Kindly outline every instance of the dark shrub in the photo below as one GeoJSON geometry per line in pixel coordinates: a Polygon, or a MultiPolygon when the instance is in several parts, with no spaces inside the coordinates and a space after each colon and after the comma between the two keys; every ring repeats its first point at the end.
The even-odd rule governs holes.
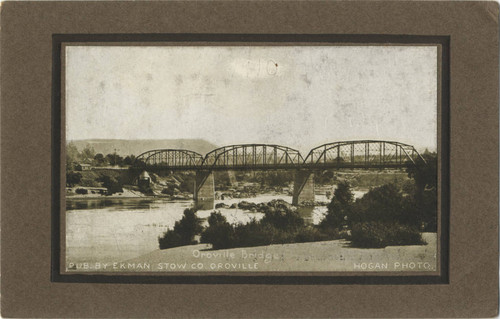
{"type": "Polygon", "coordinates": [[[350,184],[346,181],[344,181],[338,183],[337,187],[334,192],[334,197],[343,205],[347,205],[352,203],[354,198],[354,194],[352,192],[350,184]]]}
{"type": "Polygon", "coordinates": [[[107,188],[107,189],[109,195],[116,193],[123,192],[122,183],[115,178],[107,175],[104,175],[97,180],[103,183],[102,184],[102,185],[107,188]]]}
{"type": "Polygon", "coordinates": [[[203,229],[201,225],[201,220],[196,215],[196,210],[192,209],[187,209],[184,211],[184,215],[181,220],[176,222],[174,226],[173,230],[169,230],[161,237],[159,237],[159,241],[160,249],[164,249],[174,247],[185,245],[188,245],[196,243],[194,240],[194,236],[200,233],[203,229]]]}
{"type": "Polygon", "coordinates": [[[160,249],[164,249],[181,246],[190,244],[191,243],[186,243],[181,239],[181,235],[177,232],[174,230],[169,230],[163,234],[163,237],[159,237],[159,243],[160,249]]]}
{"type": "Polygon", "coordinates": [[[389,222],[408,223],[411,218],[411,212],[407,211],[402,194],[394,184],[386,184],[372,189],[353,204],[351,213],[348,217],[348,224],[351,226],[356,223],[369,222],[373,221],[378,222],[391,223],[389,222]]]}
{"type": "Polygon", "coordinates": [[[351,235],[351,245],[355,247],[370,248],[378,248],[385,247],[385,243],[386,229],[385,225],[381,223],[358,223],[353,225],[351,235]]]}
{"type": "Polygon", "coordinates": [[[420,209],[419,214],[420,221],[423,227],[423,231],[436,232],[437,230],[437,204],[438,206],[437,197],[437,192],[434,188],[434,190],[424,191],[422,197],[422,201],[421,205],[416,206],[420,209]]]}
{"type": "Polygon", "coordinates": [[[417,228],[395,223],[367,222],[353,224],[350,240],[351,238],[351,245],[355,247],[366,248],[380,248],[388,246],[405,245],[420,245],[425,244],[417,228]]]}
{"type": "Polygon", "coordinates": [[[414,180],[415,186],[412,193],[410,193],[413,201],[414,212],[418,217],[418,222],[424,231],[437,231],[437,153],[430,153],[427,151],[422,155],[425,160],[425,164],[421,158],[416,159],[416,165],[409,165],[407,169],[408,176],[414,180]]]}
{"type": "Polygon", "coordinates": [[[273,201],[265,205],[259,206],[266,215],[259,221],[253,220],[246,224],[231,225],[227,221],[225,217],[218,212],[213,212],[208,219],[209,226],[203,232],[200,240],[204,243],[211,243],[214,249],[221,249],[239,247],[245,247],[262,246],[274,244],[282,244],[300,242],[307,242],[331,240],[340,238],[339,230],[331,228],[321,229],[314,226],[305,226],[303,218],[293,209],[288,204],[277,201],[273,201]]]}
{"type": "Polygon", "coordinates": [[[202,230],[201,221],[196,215],[196,210],[192,209],[185,209],[183,218],[180,221],[175,223],[174,230],[180,234],[181,238],[184,242],[192,242],[195,235],[199,234],[202,230]]]}
{"type": "Polygon", "coordinates": [[[249,247],[258,246],[269,245],[273,243],[281,243],[283,235],[279,230],[268,224],[263,224],[257,221],[253,220],[246,224],[240,224],[235,227],[235,247],[249,247]]]}
{"type": "Polygon", "coordinates": [[[294,230],[300,228],[304,226],[304,220],[297,211],[289,209],[282,207],[268,207],[264,211],[265,215],[261,221],[262,224],[267,224],[273,227],[284,230],[294,230]]]}
{"type": "Polygon", "coordinates": [[[344,205],[335,197],[333,197],[327,208],[328,208],[327,213],[324,218],[320,223],[319,227],[323,229],[334,228],[340,228],[347,224],[347,220],[351,213],[351,205],[344,205]]]}
{"type": "Polygon", "coordinates": [[[77,188],[75,191],[76,194],[88,194],[88,190],[83,188],[77,188]]]}
{"type": "Polygon", "coordinates": [[[201,236],[201,243],[211,243],[213,249],[220,249],[231,248],[235,244],[234,235],[234,229],[232,225],[228,223],[225,217],[219,212],[212,212],[208,219],[209,226],[204,230],[201,236]]]}
{"type": "Polygon", "coordinates": [[[348,220],[351,214],[354,196],[348,182],[340,182],[335,190],[331,202],[327,205],[328,210],[326,215],[324,219],[320,222],[320,228],[324,230],[329,229],[341,228],[348,223],[348,220]]]}
{"type": "MultiPolygon", "coordinates": [[[[225,217],[218,212],[213,212],[208,219],[209,227],[204,230],[201,237],[201,241],[205,243],[211,243],[214,249],[220,249],[236,247],[246,247],[261,246],[273,244],[279,244],[295,242],[297,239],[311,241],[315,238],[320,238],[319,233],[304,230],[304,221],[297,212],[288,209],[272,207],[272,206],[265,206],[265,217],[260,221],[253,220],[246,224],[230,225],[227,221],[225,217]]],[[[321,237],[321,240],[326,237],[321,237]]]]}
{"type": "Polygon", "coordinates": [[[395,224],[391,224],[388,228],[388,233],[386,237],[386,244],[389,246],[414,245],[422,245],[427,243],[422,239],[421,234],[416,227],[406,226],[408,225],[395,224]]]}
{"type": "Polygon", "coordinates": [[[77,172],[67,172],[66,175],[66,184],[71,187],[80,183],[82,178],[82,174],[77,172]]]}

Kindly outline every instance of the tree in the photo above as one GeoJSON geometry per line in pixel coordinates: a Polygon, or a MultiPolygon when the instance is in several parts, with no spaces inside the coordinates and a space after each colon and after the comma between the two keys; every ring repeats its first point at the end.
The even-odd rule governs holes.
{"type": "Polygon", "coordinates": [[[410,202],[409,207],[413,209],[414,215],[416,215],[420,223],[423,227],[425,231],[437,231],[437,154],[426,152],[422,155],[426,162],[419,158],[416,161],[416,165],[412,165],[407,168],[407,175],[415,181],[415,187],[414,192],[408,200],[410,202]]]}
{"type": "Polygon", "coordinates": [[[343,205],[347,205],[352,204],[354,198],[354,194],[352,192],[350,185],[347,181],[343,181],[343,182],[338,183],[337,187],[334,192],[334,197],[343,205]]]}
{"type": "Polygon", "coordinates": [[[212,212],[208,219],[209,226],[203,232],[201,236],[201,243],[211,243],[213,249],[220,249],[231,248],[233,245],[235,234],[234,228],[228,223],[226,218],[219,212],[212,212]]]}
{"type": "Polygon", "coordinates": [[[94,165],[98,166],[102,166],[104,165],[106,161],[103,154],[101,153],[97,153],[94,157],[94,165]]]}
{"type": "Polygon", "coordinates": [[[73,186],[78,184],[81,182],[82,176],[80,173],[76,172],[67,172],[66,175],[66,183],[69,187],[73,187],[73,186]]]}
{"type": "Polygon", "coordinates": [[[97,180],[103,183],[102,184],[102,185],[107,188],[108,192],[109,195],[116,193],[123,192],[122,184],[115,178],[107,175],[104,175],[97,180]]]}
{"type": "Polygon", "coordinates": [[[296,210],[292,210],[289,206],[279,204],[271,206],[265,206],[264,209],[265,216],[261,219],[261,224],[265,225],[267,224],[277,229],[280,229],[290,231],[296,230],[302,228],[304,225],[304,220],[296,210]]]}
{"type": "Polygon", "coordinates": [[[128,165],[129,166],[133,164],[135,160],[135,156],[133,155],[129,155],[124,158],[123,163],[124,165],[128,165]]]}
{"type": "Polygon", "coordinates": [[[372,221],[403,222],[408,219],[405,215],[409,215],[404,209],[402,192],[395,186],[397,185],[391,183],[378,187],[372,189],[367,193],[353,205],[353,213],[350,217],[350,223],[372,221]]]}
{"type": "Polygon", "coordinates": [[[114,166],[117,165],[121,165],[123,161],[123,157],[120,156],[115,153],[111,154],[107,154],[106,156],[106,159],[110,164],[114,166]]]}
{"type": "Polygon", "coordinates": [[[328,210],[326,216],[320,224],[320,228],[340,228],[348,223],[347,221],[352,213],[352,208],[354,196],[351,189],[350,184],[346,181],[338,183],[331,201],[327,206],[328,210]]]}
{"type": "Polygon", "coordinates": [[[73,142],[70,142],[66,147],[66,170],[69,171],[74,170],[79,158],[79,154],[78,150],[76,146],[73,142]]]}
{"type": "Polygon", "coordinates": [[[168,248],[185,245],[189,245],[194,243],[194,236],[198,234],[203,230],[202,223],[201,219],[196,216],[196,210],[189,208],[184,210],[184,214],[181,220],[176,222],[173,229],[166,232],[163,236],[159,238],[159,243],[160,249],[168,248]]]}
{"type": "Polygon", "coordinates": [[[174,230],[180,234],[182,240],[187,243],[191,243],[193,240],[195,235],[199,234],[203,230],[201,225],[202,221],[196,215],[196,209],[185,209],[183,218],[175,224],[174,230]]]}
{"type": "Polygon", "coordinates": [[[94,148],[87,144],[81,152],[79,157],[80,159],[80,161],[87,163],[91,163],[93,160],[96,154],[94,148]]]}
{"type": "Polygon", "coordinates": [[[408,177],[414,179],[416,185],[417,191],[417,196],[422,196],[424,191],[436,188],[437,184],[437,153],[424,153],[422,158],[417,158],[414,165],[409,165],[406,170],[408,177]]]}

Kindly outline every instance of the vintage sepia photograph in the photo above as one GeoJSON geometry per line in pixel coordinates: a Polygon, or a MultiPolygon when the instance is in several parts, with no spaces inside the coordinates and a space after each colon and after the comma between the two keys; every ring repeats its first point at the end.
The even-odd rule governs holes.
{"type": "Polygon", "coordinates": [[[63,273],[128,273],[152,275],[192,273],[226,273],[335,272],[346,275],[355,273],[401,275],[412,273],[436,274],[440,269],[439,244],[440,219],[438,194],[440,49],[438,45],[385,44],[261,45],[97,45],[76,43],[63,46],[62,94],[64,138],[65,207],[61,209],[61,250],[63,273]]]}

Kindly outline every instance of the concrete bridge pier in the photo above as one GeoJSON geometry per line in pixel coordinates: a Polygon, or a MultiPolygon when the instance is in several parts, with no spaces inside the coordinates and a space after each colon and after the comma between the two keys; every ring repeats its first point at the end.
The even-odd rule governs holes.
{"type": "Polygon", "coordinates": [[[314,194],[314,173],[309,170],[297,170],[295,174],[295,178],[294,183],[292,205],[299,205],[305,201],[310,202],[314,202],[315,199],[314,194]]]}
{"type": "Polygon", "coordinates": [[[209,210],[214,209],[215,192],[214,181],[214,175],[212,171],[206,170],[197,170],[196,173],[194,192],[195,208],[201,210],[209,210]]]}

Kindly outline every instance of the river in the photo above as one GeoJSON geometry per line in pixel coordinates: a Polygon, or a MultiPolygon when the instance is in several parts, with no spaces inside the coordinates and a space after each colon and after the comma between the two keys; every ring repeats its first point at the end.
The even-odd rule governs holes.
{"type": "MultiPolygon", "coordinates": [[[[143,255],[158,249],[158,237],[174,226],[175,222],[181,219],[185,209],[193,206],[193,200],[179,201],[173,201],[162,198],[111,198],[78,199],[67,199],[66,216],[66,263],[86,263],[123,261],[143,255]]],[[[264,214],[238,209],[229,209],[217,208],[227,219],[229,223],[246,223],[253,219],[261,219],[264,214]]],[[[286,195],[262,194],[255,197],[219,200],[214,203],[224,203],[229,205],[243,201],[257,203],[268,202],[274,199],[282,199],[290,203],[293,197],[286,195]]],[[[325,206],[299,208],[299,212],[306,222],[312,224],[318,224],[326,212],[325,206]]],[[[198,217],[203,218],[206,225],[206,219],[213,210],[202,210],[197,212],[198,217]]],[[[328,202],[324,195],[316,195],[316,201],[328,202]]],[[[355,198],[363,197],[364,191],[354,191],[355,198]]]]}

